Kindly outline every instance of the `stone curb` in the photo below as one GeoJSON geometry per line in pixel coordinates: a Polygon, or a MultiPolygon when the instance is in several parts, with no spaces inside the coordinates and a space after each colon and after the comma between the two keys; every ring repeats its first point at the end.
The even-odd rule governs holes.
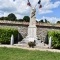
{"type": "Polygon", "coordinates": [[[11,48],[18,48],[30,50],[34,50],[45,51],[56,52],[60,52],[60,50],[56,49],[46,49],[38,48],[34,48],[24,47],[12,45],[0,45],[0,47],[4,47],[11,48]]]}

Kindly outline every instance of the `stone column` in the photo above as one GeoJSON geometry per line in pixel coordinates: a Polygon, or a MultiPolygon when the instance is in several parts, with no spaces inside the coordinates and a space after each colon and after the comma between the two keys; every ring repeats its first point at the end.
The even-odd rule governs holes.
{"type": "Polygon", "coordinates": [[[49,41],[49,48],[51,48],[52,44],[52,40],[50,36],[49,41]]]}
{"type": "Polygon", "coordinates": [[[37,31],[36,23],[35,12],[36,14],[36,9],[31,7],[31,9],[30,20],[28,28],[28,33],[26,37],[26,38],[23,39],[24,41],[28,43],[30,41],[32,41],[37,40],[37,36],[36,32],[37,34],[36,29],[37,31]]]}
{"type": "MultiPolygon", "coordinates": [[[[36,24],[36,20],[35,16],[36,10],[35,8],[31,8],[30,21],[28,29],[28,37],[30,38],[34,38],[32,39],[37,40],[37,36],[36,31],[37,29],[36,24]]],[[[30,40],[29,39],[29,41],[30,41],[30,40]]]]}
{"type": "Polygon", "coordinates": [[[36,9],[31,7],[30,19],[30,20],[29,26],[34,26],[35,28],[36,24],[36,19],[35,15],[36,13],[36,9]]]}
{"type": "Polygon", "coordinates": [[[11,35],[11,39],[10,44],[13,45],[14,43],[14,37],[15,36],[11,35]]]}

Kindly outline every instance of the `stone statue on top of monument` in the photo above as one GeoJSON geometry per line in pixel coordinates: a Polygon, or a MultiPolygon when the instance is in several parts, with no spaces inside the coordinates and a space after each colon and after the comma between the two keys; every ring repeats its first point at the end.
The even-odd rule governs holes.
{"type": "Polygon", "coordinates": [[[39,8],[42,8],[41,1],[41,0],[38,1],[38,2],[35,6],[34,8],[29,1],[29,0],[28,1],[27,5],[31,7],[31,9],[30,20],[29,26],[34,25],[32,26],[36,26],[36,22],[35,18],[36,20],[35,14],[36,16],[36,8],[37,4],[38,4],[39,4],[39,8]]]}

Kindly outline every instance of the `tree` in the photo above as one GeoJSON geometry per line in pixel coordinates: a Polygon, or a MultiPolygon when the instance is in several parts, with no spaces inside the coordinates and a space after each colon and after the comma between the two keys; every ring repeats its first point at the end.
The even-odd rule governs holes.
{"type": "Polygon", "coordinates": [[[4,17],[4,20],[8,20],[8,17],[4,17]]]}
{"type": "Polygon", "coordinates": [[[28,16],[24,16],[23,19],[25,22],[29,22],[30,21],[30,17],[28,16]]]}
{"type": "Polygon", "coordinates": [[[51,23],[46,19],[45,19],[45,23],[51,23]]]}
{"type": "Polygon", "coordinates": [[[46,18],[45,21],[46,24],[48,22],[46,18]]]}
{"type": "Polygon", "coordinates": [[[60,21],[57,21],[57,23],[60,23],[60,21]]]}
{"type": "Polygon", "coordinates": [[[38,22],[44,23],[43,19],[38,22]]]}
{"type": "Polygon", "coordinates": [[[22,22],[23,22],[23,19],[17,19],[17,21],[22,22]]]}
{"type": "Polygon", "coordinates": [[[0,20],[4,20],[4,17],[0,17],[0,20]]]}
{"type": "Polygon", "coordinates": [[[8,20],[15,21],[16,20],[16,16],[12,13],[8,15],[8,20]]]}

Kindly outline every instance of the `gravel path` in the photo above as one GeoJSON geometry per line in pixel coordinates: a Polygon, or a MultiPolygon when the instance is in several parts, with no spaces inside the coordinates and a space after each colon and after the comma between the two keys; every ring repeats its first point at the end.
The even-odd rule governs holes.
{"type": "Polygon", "coordinates": [[[4,47],[11,48],[18,48],[30,50],[34,50],[45,51],[56,52],[60,52],[60,50],[56,49],[52,49],[42,48],[30,48],[27,46],[28,47],[16,45],[0,45],[0,47],[4,47]]]}

